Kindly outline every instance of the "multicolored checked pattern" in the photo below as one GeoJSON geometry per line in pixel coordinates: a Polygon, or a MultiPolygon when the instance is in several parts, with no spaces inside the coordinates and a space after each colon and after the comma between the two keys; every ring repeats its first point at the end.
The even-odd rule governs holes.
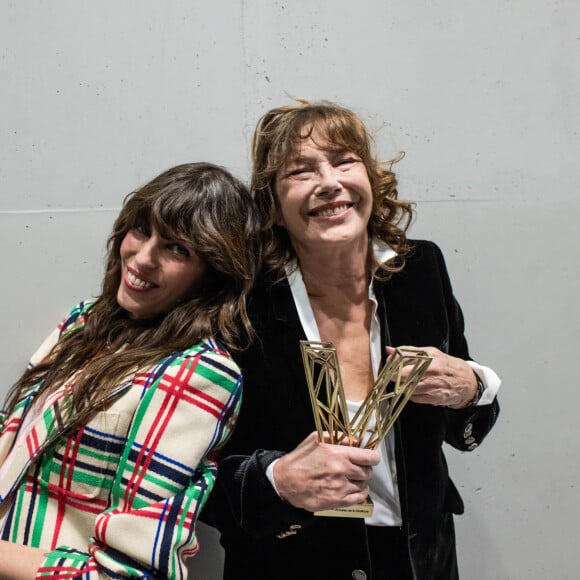
{"type": "MultiPolygon", "coordinates": [[[[137,372],[118,387],[110,405],[85,427],[73,436],[45,447],[57,434],[52,425],[59,408],[60,393],[45,402],[42,410],[30,426],[23,426],[24,433],[18,434],[23,412],[34,400],[36,387],[31,390],[11,415],[5,417],[0,439],[0,538],[45,549],[49,552],[36,577],[65,578],[187,578],[185,560],[199,550],[195,532],[196,519],[212,488],[216,477],[216,454],[228,438],[236,420],[241,400],[241,372],[227,352],[212,340],[206,340],[185,351],[172,354],[150,369],[137,372]],[[17,435],[25,444],[11,450],[17,435]]],[[[91,303],[81,303],[42,346],[33,361],[45,355],[59,335],[80,324],[91,303]]]]}

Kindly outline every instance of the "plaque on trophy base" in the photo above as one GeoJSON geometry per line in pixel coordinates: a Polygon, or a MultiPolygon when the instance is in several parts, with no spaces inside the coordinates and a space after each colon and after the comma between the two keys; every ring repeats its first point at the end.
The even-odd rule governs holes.
{"type": "Polygon", "coordinates": [[[373,503],[370,497],[367,497],[364,501],[358,504],[338,508],[334,508],[326,510],[322,510],[314,513],[315,516],[338,517],[363,518],[371,517],[373,510],[373,503]]]}
{"type": "MultiPolygon", "coordinates": [[[[411,397],[419,381],[431,362],[431,357],[424,351],[416,349],[406,349],[398,348],[389,356],[385,365],[381,370],[371,391],[365,398],[352,418],[349,415],[339,367],[337,354],[332,342],[300,341],[303,361],[317,431],[320,440],[333,444],[339,444],[374,449],[379,445],[390,430],[406,404],[411,397]],[[411,367],[409,372],[403,377],[403,370],[407,367],[411,367]]],[[[365,502],[356,505],[317,512],[314,515],[338,517],[369,517],[372,513],[372,501],[368,497],[365,502]]]]}

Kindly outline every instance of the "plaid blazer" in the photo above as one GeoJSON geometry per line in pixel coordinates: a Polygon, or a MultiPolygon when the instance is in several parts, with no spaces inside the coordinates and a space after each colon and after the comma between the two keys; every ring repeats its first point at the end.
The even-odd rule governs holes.
{"type": "MultiPolygon", "coordinates": [[[[24,412],[34,401],[39,386],[31,388],[11,413],[0,416],[0,536],[4,540],[47,549],[47,556],[36,577],[65,578],[130,577],[151,578],[187,578],[186,559],[199,550],[194,529],[197,517],[214,484],[216,473],[216,453],[228,438],[236,420],[241,400],[241,372],[229,354],[214,341],[208,339],[182,352],[173,353],[149,369],[136,371],[112,393],[110,404],[84,427],[68,438],[58,437],[58,416],[62,392],[45,400],[27,425],[22,422],[24,412]]],[[[80,303],[43,344],[32,360],[32,365],[45,356],[63,333],[82,324],[90,303],[80,303]]]]}

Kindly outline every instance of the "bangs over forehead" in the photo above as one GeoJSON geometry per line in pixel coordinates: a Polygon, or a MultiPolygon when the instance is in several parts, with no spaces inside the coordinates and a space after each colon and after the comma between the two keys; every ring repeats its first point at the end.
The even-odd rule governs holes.
{"type": "MultiPolygon", "coordinates": [[[[363,156],[368,150],[368,137],[364,126],[355,118],[346,117],[335,113],[335,114],[312,120],[309,125],[303,125],[300,137],[301,141],[310,138],[318,146],[338,150],[348,150],[363,156]]],[[[296,141],[294,151],[301,144],[296,141]]]]}
{"type": "MultiPolygon", "coordinates": [[[[312,106],[306,109],[295,110],[293,115],[289,115],[286,119],[274,118],[270,120],[272,132],[269,154],[269,170],[275,172],[298,155],[303,141],[312,138],[316,145],[331,149],[351,151],[366,160],[370,153],[370,137],[361,120],[352,112],[339,107],[319,106],[312,106]]],[[[266,134],[269,128],[264,127],[266,134]]]]}
{"type": "Polygon", "coordinates": [[[161,190],[136,192],[127,203],[126,207],[127,213],[127,225],[128,229],[139,227],[151,228],[156,230],[160,236],[170,239],[185,239],[189,240],[195,238],[195,221],[194,216],[197,210],[197,204],[192,203],[192,190],[184,191],[173,186],[161,190]]]}

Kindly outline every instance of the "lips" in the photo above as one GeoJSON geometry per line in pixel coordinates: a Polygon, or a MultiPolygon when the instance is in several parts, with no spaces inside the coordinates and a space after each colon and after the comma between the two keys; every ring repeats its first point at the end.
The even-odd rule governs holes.
{"type": "Polygon", "coordinates": [[[131,286],[142,289],[147,289],[156,287],[156,284],[153,283],[140,278],[138,274],[131,270],[127,270],[127,279],[131,286]]]}
{"type": "Polygon", "coordinates": [[[308,215],[312,217],[331,217],[342,214],[354,205],[353,203],[341,203],[341,204],[330,206],[326,206],[320,209],[315,209],[308,212],[308,215]]]}

